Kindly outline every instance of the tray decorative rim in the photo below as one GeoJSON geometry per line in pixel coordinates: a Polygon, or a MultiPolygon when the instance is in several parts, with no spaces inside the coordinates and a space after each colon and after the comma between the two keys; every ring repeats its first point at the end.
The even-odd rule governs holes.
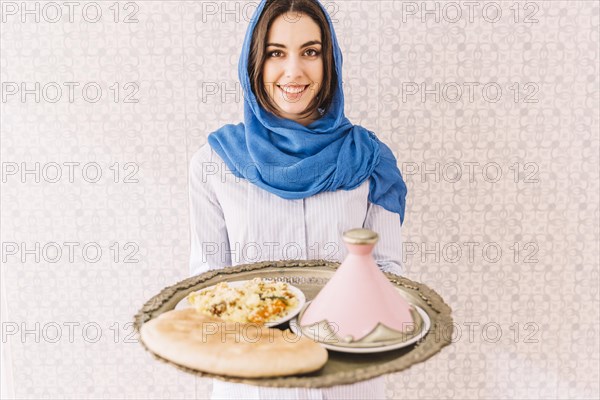
{"type": "MultiPolygon", "coordinates": [[[[453,327],[452,310],[436,292],[424,284],[390,273],[385,273],[386,277],[394,284],[406,291],[427,313],[431,320],[430,331],[406,352],[391,360],[357,367],[354,365],[347,370],[336,370],[335,373],[321,374],[317,373],[302,375],[272,378],[251,379],[212,374],[188,368],[165,359],[151,352],[139,338],[139,330],[144,323],[173,308],[187,293],[218,282],[251,275],[255,273],[268,273],[271,269],[276,275],[295,269],[311,269],[333,274],[341,263],[324,260],[282,260],[244,264],[217,270],[213,270],[188,278],[162,289],[159,293],[148,300],[135,315],[133,323],[139,342],[154,358],[172,365],[181,370],[201,377],[214,378],[230,382],[272,387],[309,387],[313,388],[349,384],[379,376],[388,373],[399,372],[415,364],[426,360],[451,343],[453,327]]],[[[355,353],[347,356],[357,356],[355,353]]]]}

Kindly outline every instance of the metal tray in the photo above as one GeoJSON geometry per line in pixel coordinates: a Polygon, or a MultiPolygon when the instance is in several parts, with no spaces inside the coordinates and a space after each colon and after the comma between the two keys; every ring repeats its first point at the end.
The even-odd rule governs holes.
{"type": "MultiPolygon", "coordinates": [[[[401,349],[371,354],[355,354],[330,351],[328,363],[318,371],[308,374],[274,378],[249,379],[217,375],[191,369],[175,364],[152,353],[155,358],[173,365],[182,370],[199,376],[217,378],[225,381],[272,387],[327,387],[335,385],[349,384],[405,369],[416,363],[424,361],[438,352],[451,341],[453,327],[450,308],[437,293],[425,285],[397,275],[385,273],[389,280],[403,291],[409,301],[421,307],[431,319],[431,327],[427,335],[413,345],[401,349]]],[[[165,288],[158,294],[147,301],[134,317],[134,325],[139,338],[139,329],[146,322],[175,307],[177,303],[189,293],[223,281],[244,280],[258,277],[284,281],[298,287],[305,293],[307,300],[312,300],[335,272],[340,263],[322,260],[287,260],[289,261],[266,262],[247,264],[207,272],[184,280],[174,285],[165,288]]],[[[289,329],[289,325],[283,324],[278,329],[289,329]]],[[[140,339],[141,344],[147,349],[140,339]]]]}

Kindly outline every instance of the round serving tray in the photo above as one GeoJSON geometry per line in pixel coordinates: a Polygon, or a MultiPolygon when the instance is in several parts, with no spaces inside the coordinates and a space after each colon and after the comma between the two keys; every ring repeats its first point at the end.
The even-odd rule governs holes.
{"type": "MultiPolygon", "coordinates": [[[[225,381],[272,387],[327,387],[335,385],[349,384],[405,369],[416,363],[424,361],[438,352],[451,342],[453,328],[452,324],[451,309],[435,291],[422,284],[397,275],[385,273],[389,280],[403,291],[409,301],[424,309],[431,321],[431,326],[427,335],[411,346],[396,350],[369,354],[355,354],[330,351],[328,360],[324,367],[318,371],[308,374],[274,378],[250,379],[217,375],[191,369],[175,364],[152,353],[155,358],[173,365],[182,370],[199,376],[217,378],[225,381]]],[[[246,264],[207,272],[184,280],[166,288],[146,302],[134,317],[134,326],[139,337],[139,329],[146,322],[175,307],[188,293],[210,286],[223,281],[251,279],[257,277],[287,282],[301,289],[308,300],[312,300],[335,272],[340,263],[322,260],[289,260],[283,261],[246,264]]],[[[280,329],[290,329],[287,323],[276,327],[280,329]]],[[[147,349],[140,339],[141,344],[147,349]]]]}

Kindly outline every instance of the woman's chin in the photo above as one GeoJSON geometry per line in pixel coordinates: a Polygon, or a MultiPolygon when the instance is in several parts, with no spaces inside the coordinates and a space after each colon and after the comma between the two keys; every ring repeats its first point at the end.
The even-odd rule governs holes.
{"type": "Polygon", "coordinates": [[[278,115],[279,116],[283,118],[296,120],[300,119],[300,112],[302,111],[290,110],[279,110],[278,115]]]}
{"type": "Polygon", "coordinates": [[[283,107],[279,106],[280,110],[281,113],[286,115],[293,116],[297,116],[306,109],[306,106],[297,106],[293,105],[295,106],[291,106],[283,107]]]}

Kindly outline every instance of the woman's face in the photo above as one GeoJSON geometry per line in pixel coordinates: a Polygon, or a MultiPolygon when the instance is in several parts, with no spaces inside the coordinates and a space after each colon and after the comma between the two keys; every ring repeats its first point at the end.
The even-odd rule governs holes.
{"type": "Polygon", "coordinates": [[[275,19],[270,28],[267,39],[266,58],[263,67],[263,78],[266,91],[278,107],[281,117],[293,120],[305,126],[318,119],[321,115],[315,110],[314,114],[302,119],[298,116],[318,94],[323,78],[323,65],[320,28],[312,19],[304,14],[291,13],[282,15],[275,19]]]}

